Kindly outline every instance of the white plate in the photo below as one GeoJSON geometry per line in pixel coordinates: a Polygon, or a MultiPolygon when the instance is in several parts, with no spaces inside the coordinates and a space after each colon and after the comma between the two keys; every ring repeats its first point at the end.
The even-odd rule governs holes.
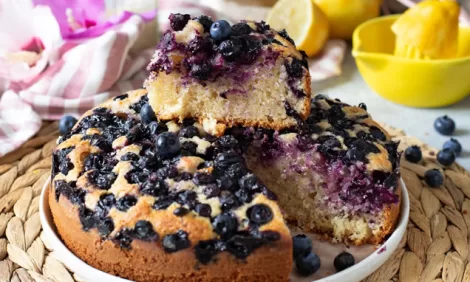
{"type": "MultiPolygon", "coordinates": [[[[396,229],[388,239],[380,246],[365,245],[358,247],[348,247],[342,244],[333,244],[316,239],[314,235],[310,235],[314,242],[313,251],[320,256],[322,263],[321,269],[313,275],[308,277],[299,277],[294,272],[291,276],[291,282],[305,282],[309,281],[324,282],[353,282],[360,281],[365,278],[379,268],[382,264],[386,262],[397,248],[406,230],[409,214],[409,202],[408,193],[402,180],[401,179],[402,199],[402,203],[400,215],[396,229]],[[333,265],[334,257],[345,249],[355,256],[356,261],[355,265],[341,272],[333,274],[335,271],[333,265]]],[[[40,217],[45,236],[50,246],[54,251],[58,259],[64,263],[68,268],[84,281],[117,282],[129,282],[130,280],[125,279],[114,276],[90,266],[73,254],[62,242],[58,236],[54,227],[47,197],[49,181],[42,190],[40,201],[40,217]]]]}

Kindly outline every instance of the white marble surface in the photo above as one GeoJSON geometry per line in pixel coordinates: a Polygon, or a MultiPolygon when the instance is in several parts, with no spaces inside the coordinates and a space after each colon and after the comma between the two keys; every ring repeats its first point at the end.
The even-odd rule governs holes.
{"type": "Polygon", "coordinates": [[[322,93],[334,98],[338,98],[347,103],[356,105],[362,102],[366,103],[368,110],[374,119],[404,130],[408,134],[416,137],[436,148],[441,148],[443,144],[449,137],[438,134],[433,127],[434,120],[438,117],[446,114],[455,120],[457,129],[453,137],[459,140],[465,150],[457,160],[459,164],[463,165],[466,169],[470,171],[470,97],[469,97],[455,105],[449,107],[434,109],[426,109],[410,108],[396,104],[384,99],[369,88],[362,78],[356,67],[354,60],[348,51],[343,67],[343,75],[323,81],[313,83],[313,89],[314,93],[322,93]]]}

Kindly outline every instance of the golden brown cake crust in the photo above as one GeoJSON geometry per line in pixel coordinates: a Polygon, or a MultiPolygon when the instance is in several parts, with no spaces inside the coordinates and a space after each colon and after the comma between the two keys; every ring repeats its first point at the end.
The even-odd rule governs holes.
{"type": "Polygon", "coordinates": [[[228,254],[223,254],[219,256],[216,264],[203,265],[198,263],[191,250],[182,251],[177,254],[166,254],[159,245],[153,243],[138,241],[132,242],[132,251],[124,250],[108,240],[103,241],[96,231],[86,232],[82,230],[77,209],[64,196],[57,202],[49,190],[49,203],[55,225],[62,239],[68,248],[81,259],[97,269],[135,281],[215,281],[277,281],[284,282],[288,280],[292,265],[292,241],[289,233],[284,233],[277,246],[266,246],[259,249],[245,261],[236,259],[228,254]]]}

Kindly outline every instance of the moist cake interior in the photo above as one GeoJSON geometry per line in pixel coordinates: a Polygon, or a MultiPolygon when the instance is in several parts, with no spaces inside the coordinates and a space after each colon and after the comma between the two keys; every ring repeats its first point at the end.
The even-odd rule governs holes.
{"type": "Polygon", "coordinates": [[[392,141],[381,127],[373,121],[364,109],[348,105],[319,95],[313,99],[311,114],[306,121],[299,121],[298,129],[279,132],[259,129],[232,130],[247,139],[247,157],[248,165],[267,186],[278,195],[279,203],[288,221],[296,224],[306,231],[313,231],[332,238],[339,242],[350,242],[354,244],[371,243],[380,243],[394,228],[399,208],[399,194],[397,184],[399,178],[397,143],[392,141]]]}
{"type": "Polygon", "coordinates": [[[188,15],[171,15],[173,30],[168,30],[157,47],[154,57],[148,68],[151,74],[146,84],[152,106],[161,119],[181,119],[191,117],[201,120],[205,129],[210,132],[214,122],[219,121],[223,124],[242,124],[246,126],[260,126],[279,129],[294,125],[296,121],[287,114],[287,107],[297,112],[305,118],[308,114],[310,98],[310,81],[306,54],[296,50],[293,41],[285,31],[277,32],[271,29],[266,23],[243,21],[232,26],[230,36],[222,40],[214,40],[209,32],[212,21],[209,17],[201,16],[191,20],[188,15]]]}

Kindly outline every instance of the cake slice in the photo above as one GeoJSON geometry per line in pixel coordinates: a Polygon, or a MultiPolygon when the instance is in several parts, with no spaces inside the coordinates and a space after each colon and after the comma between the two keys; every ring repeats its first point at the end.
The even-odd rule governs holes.
{"type": "Polygon", "coordinates": [[[394,230],[400,209],[399,168],[399,155],[397,151],[398,144],[390,140],[388,135],[370,116],[364,108],[351,106],[319,95],[312,101],[311,115],[294,130],[286,130],[282,132],[260,129],[233,130],[240,140],[244,140],[247,148],[246,155],[248,166],[278,197],[279,203],[288,221],[294,223],[306,232],[314,232],[330,238],[337,242],[351,243],[357,245],[368,243],[376,244],[381,242],[394,230]]]}
{"type": "Polygon", "coordinates": [[[225,21],[213,22],[209,17],[203,16],[192,19],[188,15],[172,14],[170,18],[172,29],[165,32],[148,67],[151,74],[145,84],[149,94],[149,102],[160,120],[197,118],[208,132],[220,136],[226,127],[236,125],[257,126],[279,130],[296,125],[297,121],[307,118],[310,110],[310,77],[305,53],[297,50],[293,41],[285,31],[276,32],[263,22],[242,21],[231,26],[225,21]],[[217,32],[209,31],[216,26],[217,32]]]}

